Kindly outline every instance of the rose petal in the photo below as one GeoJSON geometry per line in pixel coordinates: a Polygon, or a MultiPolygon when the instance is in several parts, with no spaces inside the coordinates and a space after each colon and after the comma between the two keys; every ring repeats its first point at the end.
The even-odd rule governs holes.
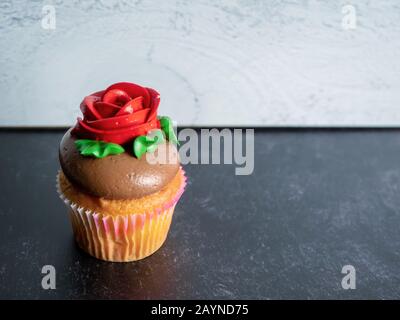
{"type": "Polygon", "coordinates": [[[139,135],[146,135],[148,131],[161,127],[157,117],[157,111],[160,101],[160,97],[157,91],[150,88],[146,88],[130,83],[123,82],[112,85],[106,90],[97,92],[86,98],[82,101],[81,108],[84,115],[83,121],[80,117],[73,131],[79,137],[123,144],[131,141],[139,135]]]}
{"type": "Polygon", "coordinates": [[[143,97],[143,107],[145,108],[149,107],[150,101],[150,96],[146,88],[143,87],[132,83],[124,82],[119,82],[121,83],[117,83],[110,86],[106,89],[102,99],[103,102],[106,94],[111,90],[117,89],[123,91],[129,95],[131,99],[141,96],[143,97]]]}
{"type": "Polygon", "coordinates": [[[158,107],[160,103],[160,94],[155,90],[151,88],[146,88],[148,91],[150,95],[151,99],[151,103],[149,107],[151,110],[151,112],[149,113],[147,121],[151,121],[155,119],[156,120],[158,107]]]}
{"type": "Polygon", "coordinates": [[[130,126],[140,125],[146,122],[150,109],[143,109],[131,114],[114,117],[91,121],[85,121],[85,123],[92,127],[96,129],[103,130],[112,130],[124,128],[130,126]]]}
{"type": "Polygon", "coordinates": [[[100,130],[93,128],[83,121],[82,119],[78,118],[77,126],[73,130],[75,135],[76,133],[79,137],[84,138],[98,140],[115,143],[121,145],[126,143],[132,141],[132,139],[140,135],[145,135],[149,131],[155,129],[160,128],[159,121],[156,119],[152,121],[144,123],[140,125],[121,129],[117,130],[100,130]]]}
{"type": "Polygon", "coordinates": [[[102,97],[102,101],[106,103],[109,103],[121,106],[125,105],[127,102],[131,100],[131,98],[128,93],[120,89],[112,89],[110,90],[105,92],[104,96],[102,97]]]}
{"type": "Polygon", "coordinates": [[[103,90],[90,94],[90,96],[95,96],[101,98],[103,95],[105,91],[106,90],[103,90]]]}
{"type": "Polygon", "coordinates": [[[126,103],[115,115],[116,116],[122,115],[131,114],[138,111],[143,109],[143,98],[144,97],[140,96],[126,103]]]}
{"type": "Polygon", "coordinates": [[[97,111],[94,106],[94,103],[100,100],[100,98],[92,95],[90,96],[85,97],[80,106],[81,111],[85,118],[89,120],[102,119],[102,117],[97,111]]]}
{"type": "Polygon", "coordinates": [[[112,117],[116,114],[121,110],[121,107],[118,106],[113,104],[99,101],[94,103],[93,105],[95,109],[102,117],[103,118],[107,118],[112,117]]]}

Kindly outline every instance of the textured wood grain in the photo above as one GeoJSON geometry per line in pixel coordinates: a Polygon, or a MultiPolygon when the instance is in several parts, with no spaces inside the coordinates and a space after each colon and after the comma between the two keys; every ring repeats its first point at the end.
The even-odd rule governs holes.
{"type": "Polygon", "coordinates": [[[110,83],[123,80],[140,83],[157,88],[162,94],[161,113],[171,115],[182,125],[315,125],[320,126],[331,125],[400,125],[400,119],[400,21],[400,6],[396,0],[376,1],[353,1],[356,10],[357,26],[353,31],[342,28],[342,6],[352,1],[213,1],[209,0],[195,1],[116,1],[52,1],[56,11],[56,30],[46,30],[41,27],[42,7],[47,1],[2,1],[0,5],[0,92],[3,98],[0,113],[0,125],[71,125],[79,113],[78,104],[84,95],[105,87],[110,83]]]}

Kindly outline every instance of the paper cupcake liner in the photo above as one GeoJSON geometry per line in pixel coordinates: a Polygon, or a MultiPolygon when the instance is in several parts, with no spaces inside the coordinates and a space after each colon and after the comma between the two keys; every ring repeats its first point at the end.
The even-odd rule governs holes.
{"type": "Polygon", "coordinates": [[[167,236],[171,222],[175,206],[185,189],[186,183],[186,178],[184,170],[180,168],[183,178],[183,183],[175,196],[161,207],[149,212],[128,214],[124,215],[115,215],[100,213],[85,208],[67,198],[60,188],[59,173],[57,176],[57,191],[60,197],[64,202],[69,210],[72,227],[75,239],[79,247],[91,255],[99,259],[108,261],[123,262],[133,261],[145,258],[159,249],[164,242],[167,236]]]}

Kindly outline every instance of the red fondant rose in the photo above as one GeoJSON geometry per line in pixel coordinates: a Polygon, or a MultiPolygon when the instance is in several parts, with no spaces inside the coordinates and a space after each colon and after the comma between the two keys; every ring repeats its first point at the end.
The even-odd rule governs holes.
{"type": "Polygon", "coordinates": [[[121,82],[112,85],[103,91],[97,92],[85,97],[80,106],[83,116],[83,120],[80,117],[72,133],[81,138],[111,142],[118,144],[123,144],[131,141],[136,137],[140,135],[146,135],[149,130],[160,128],[160,124],[157,118],[157,110],[160,100],[160,96],[154,89],[142,87],[133,83],[121,82]]]}

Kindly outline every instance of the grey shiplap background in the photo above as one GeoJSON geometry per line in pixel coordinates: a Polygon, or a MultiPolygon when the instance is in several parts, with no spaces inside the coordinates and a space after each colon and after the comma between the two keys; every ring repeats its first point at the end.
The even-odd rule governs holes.
{"type": "Polygon", "coordinates": [[[0,126],[62,126],[72,124],[79,113],[78,106],[83,96],[118,81],[132,81],[159,89],[162,97],[160,113],[172,116],[181,125],[320,126],[400,126],[400,2],[395,0],[369,1],[307,1],[205,0],[191,1],[187,0],[41,1],[1,1],[0,6],[0,126]],[[50,3],[56,10],[56,30],[46,30],[41,27],[42,6],[50,3]],[[356,10],[357,24],[355,30],[345,30],[342,26],[342,7],[347,4],[353,5],[356,10]]]}

